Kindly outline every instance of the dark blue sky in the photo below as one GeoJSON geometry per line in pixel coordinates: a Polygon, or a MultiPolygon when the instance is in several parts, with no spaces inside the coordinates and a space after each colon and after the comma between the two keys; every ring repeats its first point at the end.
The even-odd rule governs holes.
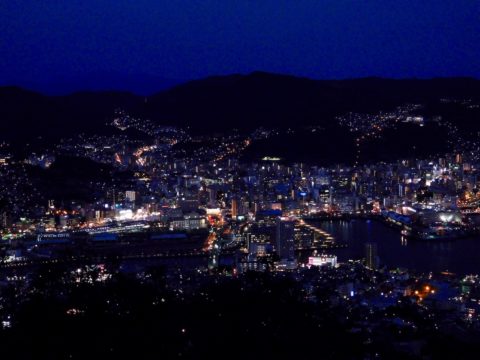
{"type": "Polygon", "coordinates": [[[468,76],[480,77],[480,0],[414,0],[410,1],[370,0],[222,0],[214,1],[172,0],[168,1],[124,0],[2,0],[0,6],[0,82],[30,79],[34,80],[101,72],[139,74],[145,74],[177,79],[192,79],[214,74],[241,73],[259,70],[300,75],[315,78],[338,78],[372,76],[397,77],[468,76]]]}

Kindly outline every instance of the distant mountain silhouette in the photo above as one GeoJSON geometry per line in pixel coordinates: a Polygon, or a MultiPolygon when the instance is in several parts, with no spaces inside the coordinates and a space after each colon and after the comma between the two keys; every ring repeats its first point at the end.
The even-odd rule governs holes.
{"type": "Polygon", "coordinates": [[[22,142],[37,137],[42,137],[53,139],[63,136],[68,136],[80,132],[94,132],[104,125],[107,119],[111,118],[115,109],[121,107],[131,108],[141,102],[143,98],[129,93],[115,92],[81,92],[63,96],[48,96],[15,87],[1,87],[0,92],[0,138],[22,142]]]}
{"type": "MultiPolygon", "coordinates": [[[[346,80],[317,80],[259,72],[245,75],[216,76],[188,82],[146,97],[126,92],[79,92],[61,96],[48,96],[14,87],[0,87],[0,137],[23,142],[36,137],[51,139],[83,132],[95,132],[104,131],[103,125],[111,119],[116,108],[121,108],[133,115],[143,118],[148,118],[161,124],[188,127],[194,133],[230,132],[233,127],[243,131],[250,131],[260,126],[268,127],[293,128],[309,125],[320,125],[336,138],[350,136],[345,128],[340,128],[333,117],[351,111],[356,112],[375,113],[381,110],[388,110],[406,103],[421,103],[427,105],[425,112],[429,115],[441,115],[469,131],[480,131],[479,110],[466,110],[455,105],[445,105],[440,102],[441,98],[465,98],[480,99],[480,80],[468,78],[414,79],[400,80],[369,78],[346,80]]],[[[335,142],[323,136],[324,149],[335,142]]],[[[436,141],[445,140],[439,135],[436,141]]]]}
{"type": "Polygon", "coordinates": [[[232,128],[251,129],[260,126],[271,126],[294,127],[300,125],[329,125],[333,116],[351,111],[360,112],[373,112],[389,109],[408,102],[429,103],[443,97],[480,97],[480,81],[469,78],[454,78],[423,80],[412,79],[398,80],[371,78],[348,80],[316,80],[259,72],[247,75],[235,75],[209,78],[189,82],[149,97],[147,102],[139,109],[138,114],[165,123],[189,126],[195,131],[208,133],[213,130],[227,130],[232,128]]]}
{"type": "Polygon", "coordinates": [[[13,85],[34,91],[47,95],[66,95],[78,92],[92,91],[96,92],[101,91],[113,91],[130,92],[139,95],[145,96],[169,89],[174,86],[184,82],[183,80],[160,77],[142,74],[128,74],[113,72],[93,72],[79,75],[59,76],[53,78],[21,79],[9,79],[7,74],[1,77],[0,86],[9,86],[13,85]]]}

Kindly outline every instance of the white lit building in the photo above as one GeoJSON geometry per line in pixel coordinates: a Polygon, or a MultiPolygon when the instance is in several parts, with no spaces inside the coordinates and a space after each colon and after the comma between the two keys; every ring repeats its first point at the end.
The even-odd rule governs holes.
{"type": "Polygon", "coordinates": [[[309,257],[308,264],[308,265],[313,266],[320,266],[329,265],[333,267],[337,267],[337,256],[333,255],[322,255],[318,256],[313,256],[309,257]]]}

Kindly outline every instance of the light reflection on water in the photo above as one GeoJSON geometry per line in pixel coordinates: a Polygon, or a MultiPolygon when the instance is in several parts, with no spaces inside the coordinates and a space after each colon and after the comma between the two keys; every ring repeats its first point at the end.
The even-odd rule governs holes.
{"type": "Polygon", "coordinates": [[[398,229],[389,227],[379,221],[357,220],[346,221],[320,221],[311,223],[331,233],[338,241],[348,243],[348,248],[335,249],[328,252],[338,255],[338,261],[345,261],[349,259],[360,259],[364,257],[364,243],[369,242],[377,243],[380,262],[390,268],[403,267],[422,272],[435,271],[449,271],[461,274],[472,273],[480,273],[480,237],[474,237],[449,241],[434,241],[430,242],[408,239],[402,235],[398,229]]]}

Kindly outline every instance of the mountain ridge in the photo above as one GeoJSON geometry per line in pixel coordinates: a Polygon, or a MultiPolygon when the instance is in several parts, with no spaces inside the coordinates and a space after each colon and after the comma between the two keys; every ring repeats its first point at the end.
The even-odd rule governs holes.
{"type": "Polygon", "coordinates": [[[111,91],[81,91],[66,95],[51,96],[13,86],[0,87],[0,136],[5,138],[26,137],[45,135],[63,136],[84,131],[93,131],[110,120],[115,109],[120,108],[139,118],[148,118],[161,124],[188,127],[194,132],[209,133],[214,130],[222,132],[235,127],[245,131],[250,131],[260,126],[271,127],[283,127],[309,125],[329,126],[334,116],[348,112],[366,112],[371,113],[388,110],[408,102],[418,102],[427,103],[437,101],[443,96],[480,98],[480,80],[472,78],[390,79],[372,77],[366,78],[339,80],[314,80],[306,78],[257,71],[246,75],[238,74],[214,76],[187,82],[149,96],[140,96],[129,92],[111,91]]]}

